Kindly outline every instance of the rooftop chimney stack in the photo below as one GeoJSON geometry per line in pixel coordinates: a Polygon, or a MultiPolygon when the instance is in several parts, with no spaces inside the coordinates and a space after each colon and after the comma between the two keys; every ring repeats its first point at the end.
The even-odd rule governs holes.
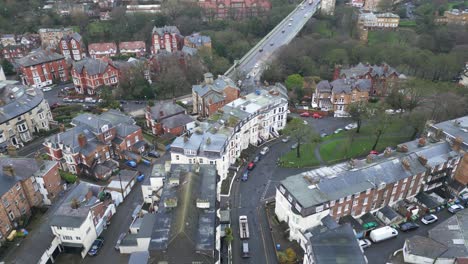
{"type": "Polygon", "coordinates": [[[205,73],[204,76],[204,80],[205,84],[213,84],[214,82],[213,74],[211,73],[205,73]]]}
{"type": "Polygon", "coordinates": [[[8,164],[10,165],[3,165],[3,174],[7,176],[11,176],[11,177],[15,176],[15,173],[14,168],[12,164],[8,164]]]}
{"type": "Polygon", "coordinates": [[[65,128],[64,124],[60,124],[59,127],[59,131],[61,132],[65,132],[65,128]]]}
{"type": "Polygon", "coordinates": [[[458,151],[457,152],[461,150],[461,146],[463,143],[463,139],[460,137],[456,137],[453,141],[452,147],[454,151],[458,151]]]}
{"type": "Polygon", "coordinates": [[[85,147],[87,143],[87,139],[85,135],[81,133],[78,136],[78,143],[81,148],[84,148],[85,147]]]}

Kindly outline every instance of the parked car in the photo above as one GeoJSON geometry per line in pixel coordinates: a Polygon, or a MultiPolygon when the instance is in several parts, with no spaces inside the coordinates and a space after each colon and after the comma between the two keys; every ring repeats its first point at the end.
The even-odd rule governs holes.
{"type": "Polygon", "coordinates": [[[283,138],[282,141],[284,143],[285,143],[289,142],[290,138],[290,136],[287,136],[283,138]]]}
{"type": "Polygon", "coordinates": [[[363,224],[363,228],[365,229],[369,229],[378,227],[378,223],[376,222],[370,222],[363,224]]]}
{"type": "Polygon", "coordinates": [[[48,86],[44,87],[42,89],[43,92],[51,91],[52,89],[52,87],[48,86]]]}
{"type": "Polygon", "coordinates": [[[298,147],[298,143],[296,143],[292,145],[291,148],[292,149],[296,149],[298,147]]]}
{"type": "Polygon", "coordinates": [[[61,106],[61,104],[57,102],[55,103],[51,105],[50,104],[50,109],[52,109],[52,110],[60,106],[61,106]]]}
{"type": "Polygon", "coordinates": [[[339,128],[335,130],[334,133],[335,134],[341,133],[343,130],[342,128],[339,128]]]}
{"type": "Polygon", "coordinates": [[[131,160],[127,160],[125,163],[126,165],[132,168],[136,168],[137,167],[137,163],[135,161],[131,160]]]}
{"type": "Polygon", "coordinates": [[[136,178],[138,182],[142,182],[144,180],[145,176],[142,172],[139,176],[136,177],[138,178],[136,178]]]}
{"type": "Polygon", "coordinates": [[[329,135],[326,133],[322,133],[319,135],[323,138],[329,135]]]}
{"type": "Polygon", "coordinates": [[[364,249],[370,247],[371,243],[372,244],[370,240],[366,239],[360,239],[359,242],[359,244],[363,250],[364,249]]]}
{"type": "Polygon", "coordinates": [[[315,119],[319,119],[323,118],[320,114],[316,113],[315,113],[311,116],[315,119]]]}
{"type": "Polygon", "coordinates": [[[149,157],[158,158],[160,157],[160,153],[156,151],[152,150],[154,151],[150,151],[148,154],[149,157]]]}
{"type": "Polygon", "coordinates": [[[413,222],[407,222],[402,224],[400,226],[401,231],[405,232],[408,231],[414,230],[420,227],[417,224],[413,222]]]}
{"type": "Polygon", "coordinates": [[[118,239],[114,248],[116,249],[114,250],[119,250],[120,245],[122,241],[125,237],[127,233],[123,232],[125,233],[121,233],[118,238],[118,239]]]}
{"type": "Polygon", "coordinates": [[[253,162],[256,163],[260,161],[261,159],[261,155],[257,155],[254,159],[253,162]]]}
{"type": "Polygon", "coordinates": [[[249,170],[253,170],[254,166],[255,168],[255,163],[252,161],[248,164],[247,169],[249,170]]]}
{"type": "Polygon", "coordinates": [[[258,68],[259,66],[259,64],[257,62],[254,66],[254,68],[258,68]]]}
{"type": "Polygon", "coordinates": [[[369,154],[378,155],[379,153],[379,152],[375,150],[371,150],[369,153],[369,154]]]}
{"type": "Polygon", "coordinates": [[[455,205],[450,205],[452,206],[448,207],[448,211],[453,214],[454,214],[459,211],[463,210],[464,208],[463,206],[458,204],[453,204],[455,205]]]}
{"type": "Polygon", "coordinates": [[[347,124],[349,125],[345,126],[345,130],[349,130],[357,128],[357,123],[350,123],[352,124],[347,124]]]}
{"type": "Polygon", "coordinates": [[[99,251],[102,247],[104,243],[104,240],[101,238],[97,238],[93,243],[88,253],[90,256],[94,256],[98,254],[99,251]]]}
{"type": "Polygon", "coordinates": [[[247,181],[248,179],[249,174],[249,170],[246,170],[243,174],[241,180],[243,181],[247,181]]]}
{"type": "Polygon", "coordinates": [[[310,117],[311,116],[309,112],[304,112],[299,115],[302,117],[310,117]]]}
{"type": "Polygon", "coordinates": [[[264,147],[260,152],[261,155],[266,155],[269,151],[269,147],[264,147]]]}
{"type": "Polygon", "coordinates": [[[437,216],[436,216],[433,214],[428,214],[430,215],[425,215],[421,220],[421,222],[425,224],[426,225],[436,222],[438,220],[437,216]]]}
{"type": "Polygon", "coordinates": [[[63,102],[68,102],[69,103],[73,102],[73,100],[67,97],[65,97],[64,99],[63,97],[63,102]]]}

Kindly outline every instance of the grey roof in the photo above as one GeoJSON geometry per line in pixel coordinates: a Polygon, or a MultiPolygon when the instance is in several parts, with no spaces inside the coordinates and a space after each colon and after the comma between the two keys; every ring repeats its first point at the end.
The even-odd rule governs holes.
{"type": "Polygon", "coordinates": [[[34,158],[20,158],[0,157],[0,196],[1,196],[10,190],[16,183],[20,181],[25,180],[33,176],[42,176],[41,173],[42,170],[47,171],[56,164],[56,162],[50,161],[43,161],[43,163],[40,167],[34,158]],[[10,176],[5,174],[2,170],[3,166],[7,166],[10,165],[12,166],[14,170],[14,176],[10,176]]]}
{"type": "Polygon", "coordinates": [[[157,215],[153,213],[148,213],[143,216],[138,233],[137,234],[137,238],[150,238],[152,235],[153,231],[153,227],[155,224],[157,217],[157,215]]]}
{"type": "Polygon", "coordinates": [[[139,252],[135,252],[131,253],[128,263],[129,264],[147,264],[149,259],[149,252],[147,251],[137,251],[139,252]]]}
{"type": "MultiPolygon", "coordinates": [[[[199,156],[207,156],[211,154],[215,154],[218,155],[223,152],[228,138],[227,134],[220,130],[214,131],[211,128],[208,123],[202,123],[198,131],[203,131],[199,133],[197,131],[189,136],[191,137],[187,139],[182,136],[175,139],[171,145],[171,149],[177,148],[184,149],[188,149],[197,151],[199,156]]],[[[231,131],[227,128],[221,129],[225,131],[231,131]]]]}
{"type": "Polygon", "coordinates": [[[172,34],[173,33],[181,35],[179,29],[175,26],[165,26],[163,27],[154,27],[152,31],[153,33],[157,33],[160,36],[165,35],[163,34],[168,33],[172,34]]]}
{"type": "Polygon", "coordinates": [[[198,52],[199,51],[195,48],[192,48],[187,46],[183,46],[182,50],[181,50],[184,54],[192,56],[196,55],[198,52]]]}
{"type": "Polygon", "coordinates": [[[50,222],[50,226],[68,227],[72,227],[76,228],[81,226],[83,222],[89,214],[90,208],[101,201],[97,197],[101,187],[85,183],[79,183],[67,196],[57,209],[54,214],[50,222]],[[80,202],[80,206],[76,209],[71,208],[72,201],[75,199],[80,202]],[[88,193],[92,194],[90,198],[86,198],[88,193]]]}
{"type": "Polygon", "coordinates": [[[57,53],[47,50],[38,50],[33,52],[22,58],[16,60],[16,63],[20,65],[21,66],[26,67],[53,61],[64,59],[64,56],[61,55],[57,53]]]}
{"type": "Polygon", "coordinates": [[[130,124],[121,123],[116,126],[116,128],[118,136],[123,138],[126,137],[131,134],[140,130],[141,129],[140,127],[136,125],[130,124]]]}
{"type": "Polygon", "coordinates": [[[416,235],[411,237],[410,237],[405,240],[406,247],[410,254],[419,256],[426,257],[433,259],[437,258],[448,249],[445,245],[426,237],[416,235]]]}
{"type": "Polygon", "coordinates": [[[176,186],[170,186],[170,181],[166,181],[164,187],[161,197],[161,205],[156,213],[157,217],[155,225],[154,224],[149,249],[152,260],[165,261],[169,263],[192,263],[197,260],[203,263],[209,263],[214,262],[215,246],[216,191],[216,170],[214,165],[200,165],[198,174],[194,166],[186,165],[173,165],[171,169],[171,177],[179,178],[180,185],[176,186]],[[177,207],[170,209],[163,206],[164,200],[177,198],[177,207]],[[197,199],[202,199],[209,202],[209,208],[205,209],[196,208],[196,203],[197,199]]]}
{"type": "Polygon", "coordinates": [[[162,120],[162,123],[164,127],[170,128],[174,128],[187,125],[189,123],[194,122],[194,120],[191,116],[184,114],[177,114],[179,115],[172,116],[168,118],[162,120]]]}
{"type": "Polygon", "coordinates": [[[423,204],[425,206],[430,209],[433,209],[439,206],[440,205],[435,199],[423,192],[419,192],[415,197],[419,203],[423,204]]]}
{"type": "Polygon", "coordinates": [[[151,117],[155,120],[157,121],[171,116],[177,114],[181,113],[185,113],[186,110],[181,106],[171,101],[166,101],[164,102],[159,102],[150,108],[151,117]]]}
{"type": "Polygon", "coordinates": [[[285,179],[281,183],[301,205],[305,208],[322,204],[322,203],[339,199],[355,193],[362,192],[375,187],[382,183],[392,183],[427,170],[419,161],[417,156],[425,156],[428,160],[427,164],[431,166],[445,162],[448,159],[458,155],[452,151],[449,144],[445,142],[440,142],[435,144],[431,144],[418,148],[416,141],[405,143],[409,149],[408,153],[395,153],[392,157],[379,160],[380,156],[372,164],[367,164],[364,160],[356,162],[356,167],[350,170],[347,162],[338,164],[330,167],[325,167],[302,173],[285,179]],[[407,160],[410,166],[409,169],[405,169],[402,164],[402,160],[407,160]]]}
{"type": "Polygon", "coordinates": [[[38,106],[44,99],[43,92],[39,89],[33,88],[29,88],[23,85],[16,81],[5,80],[7,81],[0,81],[0,101],[3,105],[0,104],[0,124],[22,115],[30,111],[38,106]]]}
{"type": "Polygon", "coordinates": [[[110,128],[116,126],[120,124],[125,125],[134,125],[135,121],[130,117],[124,114],[117,110],[112,110],[105,112],[98,116],[90,113],[84,113],[79,115],[72,119],[72,124],[77,125],[85,125],[95,133],[102,133],[102,127],[106,125],[110,128]]]}
{"type": "Polygon", "coordinates": [[[316,86],[316,89],[321,92],[331,92],[331,87],[330,82],[326,80],[324,80],[320,81],[316,86]]]}
{"type": "Polygon", "coordinates": [[[392,209],[392,208],[387,205],[388,206],[386,206],[379,210],[386,218],[392,221],[401,216],[392,209]]]}
{"type": "Polygon", "coordinates": [[[95,59],[87,57],[79,61],[73,62],[73,66],[74,70],[78,72],[80,74],[82,74],[84,70],[86,71],[88,75],[92,75],[103,74],[106,70],[109,65],[109,63],[105,61],[99,59],[95,59]]]}
{"type": "Polygon", "coordinates": [[[211,38],[208,36],[201,35],[200,33],[193,33],[192,35],[184,37],[187,39],[187,40],[198,47],[200,47],[207,43],[211,43],[211,38]]]}
{"type": "Polygon", "coordinates": [[[318,230],[312,230],[312,236],[308,238],[313,253],[314,263],[321,264],[332,264],[334,263],[338,264],[343,263],[357,264],[361,263],[366,264],[367,262],[361,250],[351,225],[346,223],[346,224],[331,229],[327,228],[321,228],[318,230]]]}
{"type": "Polygon", "coordinates": [[[468,209],[465,209],[436,226],[432,229],[428,231],[429,237],[433,240],[438,242],[446,246],[449,249],[443,253],[440,257],[447,258],[468,257],[468,209]]]}
{"type": "Polygon", "coordinates": [[[73,33],[65,35],[63,38],[64,39],[67,41],[70,41],[71,39],[75,39],[76,41],[81,42],[82,38],[80,34],[76,32],[73,32],[73,33]]]}
{"type": "Polygon", "coordinates": [[[198,85],[193,85],[192,87],[192,91],[193,91],[202,97],[212,91],[219,93],[223,93],[224,89],[229,86],[230,87],[236,88],[238,89],[234,82],[229,78],[225,76],[220,76],[215,80],[214,80],[212,84],[202,83],[204,84],[198,85]]]}
{"type": "Polygon", "coordinates": [[[118,181],[123,180],[121,181],[129,182],[135,178],[138,174],[138,172],[133,170],[128,170],[124,169],[119,171],[117,176],[112,177],[112,180],[118,181]]]}
{"type": "Polygon", "coordinates": [[[353,89],[357,89],[360,91],[370,91],[372,84],[370,79],[339,79],[332,81],[330,84],[334,93],[347,93],[347,94],[351,93],[353,89]]]}
{"type": "Polygon", "coordinates": [[[340,72],[340,76],[345,76],[348,78],[361,78],[367,74],[368,73],[373,77],[387,77],[393,74],[399,75],[399,74],[395,69],[384,63],[383,64],[379,66],[375,65],[365,65],[361,63],[359,63],[359,64],[355,66],[348,69],[342,69],[340,72]]]}
{"type": "Polygon", "coordinates": [[[459,118],[439,123],[432,125],[437,129],[441,129],[447,134],[454,138],[460,137],[463,141],[464,148],[467,152],[468,150],[468,116],[464,116],[459,118]]]}

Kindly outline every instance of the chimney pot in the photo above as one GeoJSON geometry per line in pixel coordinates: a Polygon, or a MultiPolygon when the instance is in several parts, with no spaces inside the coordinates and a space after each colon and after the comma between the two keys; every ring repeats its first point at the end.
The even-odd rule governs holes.
{"type": "Polygon", "coordinates": [[[160,117],[164,116],[164,112],[162,111],[159,112],[160,116],[160,117]]]}

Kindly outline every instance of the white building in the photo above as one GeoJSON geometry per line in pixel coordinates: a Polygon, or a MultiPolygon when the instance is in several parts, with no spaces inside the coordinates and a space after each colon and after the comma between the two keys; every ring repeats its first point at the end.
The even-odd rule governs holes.
{"type": "MultiPolygon", "coordinates": [[[[166,169],[162,164],[154,164],[152,171],[150,176],[145,178],[141,185],[143,199],[145,203],[152,204],[158,201],[164,184],[164,180],[167,172],[170,168],[170,164],[168,161],[166,164],[169,168],[166,169]]],[[[157,210],[157,208],[154,209],[157,210]]]]}
{"type": "Polygon", "coordinates": [[[119,247],[120,254],[130,254],[134,252],[139,252],[148,250],[151,239],[152,229],[155,224],[157,218],[157,214],[149,213],[144,215],[141,219],[141,224],[139,228],[136,232],[132,232],[125,237],[122,241],[119,247]]]}
{"type": "Polygon", "coordinates": [[[112,199],[114,202],[115,206],[118,206],[127,196],[130,192],[134,186],[136,182],[136,178],[138,175],[138,171],[128,170],[120,170],[117,175],[112,177],[110,182],[104,189],[111,194],[112,199]]]}
{"type": "Polygon", "coordinates": [[[286,125],[287,112],[288,110],[287,92],[284,86],[278,84],[267,90],[260,90],[235,100],[224,106],[221,111],[211,116],[207,122],[201,123],[198,127],[194,129],[190,135],[186,135],[176,138],[171,146],[171,162],[174,164],[215,164],[218,172],[222,180],[227,177],[229,166],[235,163],[236,159],[240,157],[241,151],[245,149],[251,144],[256,146],[271,138],[278,137],[278,131],[283,129],[286,125]]]}
{"type": "Polygon", "coordinates": [[[358,22],[362,27],[367,28],[379,28],[384,29],[393,28],[397,28],[399,24],[400,19],[398,15],[391,13],[383,13],[375,14],[371,12],[369,13],[362,13],[359,15],[358,22]]]}
{"type": "Polygon", "coordinates": [[[60,245],[64,248],[72,248],[80,250],[81,258],[85,257],[95,239],[101,234],[111,217],[116,212],[115,207],[107,197],[103,197],[104,201],[99,200],[99,193],[100,187],[84,183],[80,183],[71,191],[63,202],[62,202],[52,218],[50,224],[53,234],[60,239],[60,245]]]}

